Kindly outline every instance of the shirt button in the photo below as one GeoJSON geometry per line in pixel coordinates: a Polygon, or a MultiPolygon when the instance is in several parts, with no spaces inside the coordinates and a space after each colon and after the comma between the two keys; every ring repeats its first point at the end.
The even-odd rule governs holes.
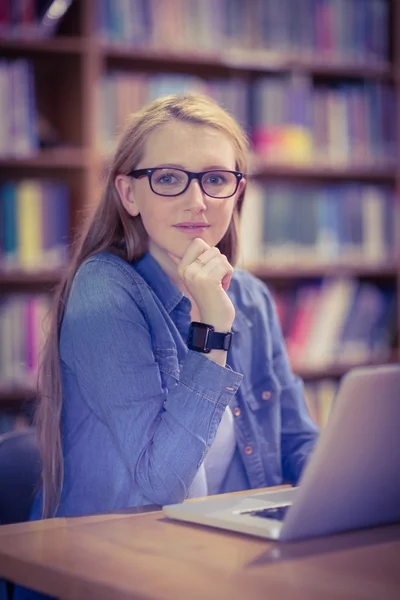
{"type": "Polygon", "coordinates": [[[241,413],[241,409],[239,407],[235,407],[237,408],[234,408],[233,413],[235,416],[239,416],[241,413]]]}
{"type": "Polygon", "coordinates": [[[251,455],[253,452],[253,448],[250,446],[246,446],[244,451],[246,455],[251,455]]]}
{"type": "Polygon", "coordinates": [[[266,390],[262,392],[262,399],[265,400],[269,400],[271,397],[271,392],[267,390],[266,390]]]}

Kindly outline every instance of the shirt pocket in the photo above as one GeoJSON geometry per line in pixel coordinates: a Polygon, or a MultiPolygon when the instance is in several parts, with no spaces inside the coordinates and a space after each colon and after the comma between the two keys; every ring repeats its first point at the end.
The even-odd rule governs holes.
{"type": "Polygon", "coordinates": [[[281,385],[275,375],[271,373],[267,373],[254,383],[243,395],[243,400],[247,405],[250,426],[255,440],[263,456],[272,456],[275,464],[280,445],[281,415],[280,403],[281,391],[281,385]]]}
{"type": "Polygon", "coordinates": [[[272,372],[264,376],[244,392],[244,399],[247,403],[253,412],[263,409],[271,409],[279,404],[279,402],[281,391],[281,386],[277,378],[272,372]]]}
{"type": "Polygon", "coordinates": [[[176,348],[166,346],[164,347],[157,347],[154,351],[155,358],[159,368],[163,390],[167,392],[172,388],[176,386],[179,380],[180,371],[178,357],[176,348]]]}

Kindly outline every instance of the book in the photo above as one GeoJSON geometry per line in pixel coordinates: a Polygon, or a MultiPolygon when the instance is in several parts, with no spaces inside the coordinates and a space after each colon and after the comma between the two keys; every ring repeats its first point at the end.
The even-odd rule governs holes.
{"type": "Polygon", "coordinates": [[[68,259],[69,229],[69,212],[70,208],[68,187],[65,183],[53,180],[23,179],[17,182],[6,182],[0,185],[0,256],[0,269],[8,270],[21,269],[25,271],[37,271],[48,270],[65,265],[68,259]]]}

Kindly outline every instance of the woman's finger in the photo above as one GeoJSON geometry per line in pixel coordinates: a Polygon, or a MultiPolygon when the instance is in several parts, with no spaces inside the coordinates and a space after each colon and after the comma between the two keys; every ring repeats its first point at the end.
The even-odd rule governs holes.
{"type": "Polygon", "coordinates": [[[206,262],[199,269],[197,260],[187,267],[185,274],[188,281],[195,283],[201,280],[208,280],[216,285],[222,285],[223,280],[225,279],[225,285],[229,285],[233,272],[233,268],[228,261],[226,257],[218,252],[218,254],[206,262]]]}
{"type": "Polygon", "coordinates": [[[224,290],[226,291],[229,289],[231,280],[232,278],[232,274],[226,274],[223,278],[221,283],[224,290]]]}
{"type": "Polygon", "coordinates": [[[183,273],[186,267],[190,265],[201,255],[211,247],[204,241],[200,238],[194,238],[190,243],[185,253],[180,262],[180,268],[183,273]]]}

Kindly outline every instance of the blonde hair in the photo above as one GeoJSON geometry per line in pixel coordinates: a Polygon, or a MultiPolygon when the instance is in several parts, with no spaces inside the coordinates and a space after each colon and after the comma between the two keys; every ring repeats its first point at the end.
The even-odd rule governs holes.
{"type": "MultiPolygon", "coordinates": [[[[59,348],[60,330],[66,304],[73,279],[79,266],[92,255],[106,251],[117,254],[129,262],[137,262],[147,250],[148,238],[140,216],[133,217],[124,209],[115,186],[115,180],[118,174],[126,175],[138,165],[143,155],[148,135],[157,127],[175,121],[211,127],[228,136],[235,150],[236,170],[246,173],[248,144],[245,134],[235,120],[214,101],[205,96],[197,95],[171,95],[155,100],[130,117],[123,132],[107,175],[103,194],[96,209],[89,219],[78,243],[67,272],[54,294],[50,328],[42,360],[39,389],[39,401],[35,419],[42,459],[43,516],[52,516],[56,511],[60,500],[64,473],[62,450],[61,416],[62,406],[62,385],[59,348]]],[[[238,220],[244,198],[244,189],[238,200],[228,229],[218,246],[221,252],[226,255],[231,264],[235,264],[238,252],[238,220]]]]}

